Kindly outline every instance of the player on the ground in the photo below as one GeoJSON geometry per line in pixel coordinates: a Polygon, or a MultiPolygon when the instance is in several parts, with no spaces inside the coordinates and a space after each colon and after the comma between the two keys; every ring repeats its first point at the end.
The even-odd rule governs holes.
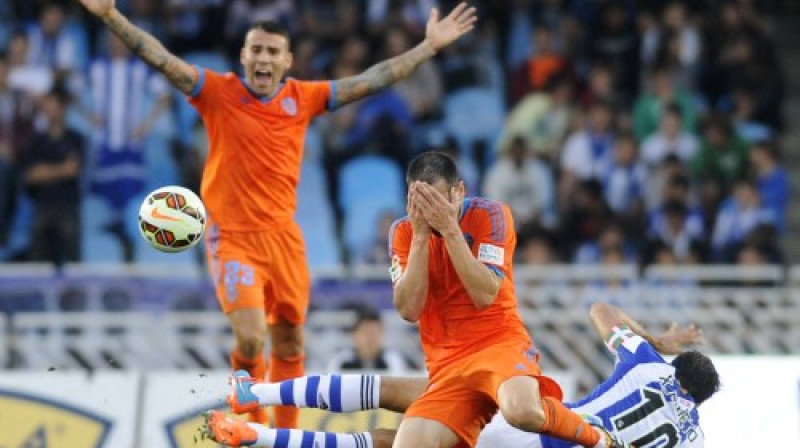
{"type": "MultiPolygon", "coordinates": [[[[305,82],[283,78],[292,63],[288,30],[276,24],[265,22],[254,24],[246,35],[240,55],[245,75],[242,79],[232,73],[220,74],[189,64],[172,54],[149,34],[133,25],[116,9],[114,0],[78,0],[92,13],[104,22],[134,53],[163,74],[176,88],[185,93],[202,118],[209,135],[210,147],[203,175],[202,196],[211,221],[206,235],[209,267],[223,311],[227,314],[235,335],[235,347],[230,357],[234,369],[246,369],[253,377],[263,379],[268,366],[262,350],[268,332],[272,343],[268,379],[273,382],[303,375],[303,350],[302,327],[308,306],[310,282],[301,232],[293,219],[304,137],[308,124],[314,116],[365,97],[409,76],[419,65],[472,29],[476,20],[475,9],[462,3],[441,21],[435,8],[430,14],[423,43],[405,53],[376,65],[359,75],[330,82],[305,82]]],[[[283,428],[297,425],[297,409],[278,408],[275,422],[283,428]]],[[[262,411],[254,419],[265,422],[267,414],[262,411]]]]}
{"type": "MultiPolygon", "coordinates": [[[[621,439],[639,448],[661,446],[687,448],[703,446],[696,408],[719,388],[719,377],[710,360],[696,351],[682,352],[683,348],[700,343],[701,333],[694,325],[680,330],[674,325],[664,336],[652,336],[624,312],[608,304],[599,303],[592,306],[590,317],[595,329],[618,359],[615,369],[609,378],[586,397],[574,403],[567,403],[567,407],[599,416],[607,429],[615,431],[615,422],[625,422],[619,434],[621,439]],[[677,381],[680,392],[665,394],[665,405],[657,406],[658,400],[651,400],[665,384],[672,389],[677,381]],[[673,431],[669,428],[676,429],[680,440],[675,443],[663,445],[673,431]],[[678,355],[670,364],[666,363],[654,350],[665,354],[678,355]]],[[[426,380],[352,374],[303,377],[277,384],[255,383],[241,376],[236,378],[233,394],[236,406],[292,404],[299,407],[311,407],[340,412],[349,412],[380,408],[402,412],[423,393],[426,380]]],[[[227,418],[222,413],[212,412],[208,417],[206,431],[216,440],[232,446],[299,448],[300,444],[275,445],[275,431],[227,418]]],[[[522,431],[510,426],[499,413],[482,431],[477,444],[477,448],[557,448],[575,446],[556,439],[522,431]]],[[[314,433],[305,437],[317,440],[336,437],[340,447],[357,440],[367,440],[366,448],[391,448],[395,431],[380,429],[360,434],[340,434],[314,433]]],[[[296,434],[293,440],[303,440],[302,434],[296,434]]]]}

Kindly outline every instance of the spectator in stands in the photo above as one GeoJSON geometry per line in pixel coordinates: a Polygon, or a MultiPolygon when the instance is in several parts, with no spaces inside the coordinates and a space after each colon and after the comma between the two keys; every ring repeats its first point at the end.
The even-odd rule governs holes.
{"type": "Polygon", "coordinates": [[[359,261],[364,264],[387,266],[390,264],[390,260],[387,241],[389,240],[392,223],[398,218],[397,214],[392,211],[387,210],[378,217],[377,228],[378,229],[376,237],[372,242],[359,257],[359,261]]]}
{"type": "Polygon", "coordinates": [[[734,262],[736,253],[750,233],[759,225],[764,224],[775,226],[775,217],[771,210],[763,206],[755,185],[750,180],[739,180],[733,189],[733,193],[723,204],[718,214],[712,238],[712,247],[715,260],[722,262],[734,262]]]}
{"type": "Polygon", "coordinates": [[[570,135],[565,144],[561,158],[561,176],[559,188],[559,194],[561,198],[568,198],[578,182],[593,179],[604,179],[608,174],[613,158],[614,137],[612,128],[614,115],[610,105],[603,101],[598,101],[589,108],[586,126],[570,135]]]}
{"type": "Polygon", "coordinates": [[[647,67],[662,64],[674,66],[676,71],[677,84],[685,89],[693,88],[698,61],[701,51],[701,41],[699,32],[689,19],[685,4],[681,1],[673,0],[666,5],[662,14],[661,26],[651,29],[651,35],[646,34],[643,38],[645,45],[643,52],[643,60],[647,67]]]}
{"type": "Polygon", "coordinates": [[[515,225],[519,228],[531,222],[552,222],[551,214],[554,210],[554,182],[549,167],[537,158],[531,154],[524,138],[518,136],[513,139],[509,148],[494,165],[492,165],[486,175],[483,187],[484,194],[489,198],[498,200],[508,205],[511,210],[515,225]]]}
{"type": "Polygon", "coordinates": [[[443,152],[452,158],[455,162],[459,173],[465,185],[467,195],[472,196],[479,195],[481,187],[479,180],[480,177],[475,163],[463,154],[460,150],[458,141],[451,135],[445,137],[441,145],[433,145],[432,150],[438,150],[443,152]]]}
{"type": "Polygon", "coordinates": [[[531,92],[544,90],[555,76],[563,76],[569,72],[569,66],[567,58],[556,49],[553,32],[549,28],[540,26],[535,28],[532,33],[533,47],[534,51],[528,60],[517,69],[513,76],[512,102],[516,103],[531,92]]]}
{"type": "Polygon", "coordinates": [[[687,175],[688,172],[685,166],[677,156],[671,155],[665,158],[662,162],[653,169],[648,171],[647,193],[646,200],[648,210],[655,210],[661,207],[669,195],[670,188],[670,184],[674,178],[679,177],[683,178],[686,182],[686,196],[681,198],[687,204],[690,196],[691,189],[687,175]]]}
{"type": "Polygon", "coordinates": [[[579,183],[562,217],[561,233],[560,238],[564,243],[562,249],[566,258],[571,259],[576,249],[583,243],[595,241],[605,226],[611,219],[613,215],[605,200],[601,183],[595,179],[583,181],[579,183]]]}
{"type": "Polygon", "coordinates": [[[587,84],[580,95],[580,101],[582,106],[587,109],[595,102],[602,101],[612,105],[615,110],[623,108],[622,100],[619,96],[614,87],[615,83],[614,76],[610,68],[601,60],[591,65],[587,79],[587,84]]]}
{"type": "Polygon", "coordinates": [[[111,221],[103,227],[119,241],[125,262],[132,263],[134,256],[133,237],[127,233],[125,223],[126,210],[131,201],[142,193],[147,177],[144,155],[146,138],[170,104],[170,95],[167,83],[160,74],[156,74],[139,59],[131,58],[127,46],[110,32],[106,32],[109,45],[109,56],[95,59],[90,66],[88,83],[92,93],[92,113],[95,125],[92,141],[95,148],[92,152],[96,157],[92,162],[92,190],[106,201],[112,212],[111,221]],[[149,102],[153,104],[147,111],[144,105],[149,102]]]}
{"type": "Polygon", "coordinates": [[[30,46],[27,34],[21,33],[17,33],[12,36],[8,49],[9,77],[8,81],[9,85],[12,89],[21,91],[31,95],[39,96],[48,92],[52,88],[54,80],[53,73],[49,66],[45,65],[32,63],[28,59],[29,50],[30,46]]]}
{"type": "Polygon", "coordinates": [[[595,241],[590,241],[581,245],[576,252],[574,259],[575,264],[599,264],[603,262],[604,254],[618,251],[626,263],[635,263],[639,260],[635,245],[626,238],[622,227],[616,222],[612,221],[604,228],[595,241]]]}
{"type": "Polygon", "coordinates": [[[308,0],[303,2],[303,6],[299,8],[300,12],[299,22],[300,32],[309,34],[322,41],[329,41],[337,44],[347,37],[361,35],[358,31],[362,20],[362,15],[355,2],[339,0],[334,1],[328,0],[308,0]]]}
{"type": "Polygon", "coordinates": [[[740,87],[735,89],[732,95],[733,108],[732,115],[733,125],[736,133],[749,143],[751,143],[768,140],[773,137],[773,131],[770,126],[763,122],[761,122],[755,117],[756,107],[756,93],[744,87],[740,87]]]}
{"type": "Polygon", "coordinates": [[[9,66],[6,54],[0,53],[0,247],[6,244],[17,202],[19,179],[16,166],[24,148],[28,145],[33,133],[34,103],[31,96],[17,89],[13,89],[9,83],[9,66]]]}
{"type": "Polygon", "coordinates": [[[633,113],[634,127],[637,137],[640,141],[648,137],[658,129],[661,116],[668,104],[677,104],[681,112],[681,118],[682,129],[689,133],[693,132],[696,125],[696,107],[690,95],[677,87],[673,68],[666,66],[656,67],[648,79],[648,92],[641,94],[635,103],[633,113]]]}
{"type": "Polygon", "coordinates": [[[644,223],[645,205],[644,201],[647,190],[647,174],[643,163],[639,160],[637,143],[633,134],[619,134],[615,141],[613,161],[604,182],[605,197],[610,207],[621,221],[624,227],[630,232],[641,234],[643,230],[640,226],[644,223]]]}
{"type": "MultiPolygon", "coordinates": [[[[659,213],[652,217],[648,248],[660,243],[670,248],[681,263],[693,263],[705,260],[707,253],[707,245],[704,239],[703,221],[698,216],[691,214],[689,208],[684,202],[677,200],[670,200],[665,203],[659,213]]],[[[652,253],[652,249],[647,248],[646,253],[652,253]]]]}
{"type": "Polygon", "coordinates": [[[177,54],[206,51],[216,48],[224,43],[225,21],[227,10],[225,2],[218,0],[166,0],[166,7],[167,28],[169,47],[177,54]]]}
{"type": "MultiPolygon", "coordinates": [[[[429,60],[424,63],[409,77],[393,86],[394,90],[401,96],[410,107],[414,118],[417,124],[423,122],[433,120],[441,116],[441,104],[443,96],[443,89],[441,75],[438,67],[433,60],[429,60]]],[[[402,28],[394,27],[387,32],[384,43],[386,58],[393,57],[403,53],[411,48],[409,36],[402,28]]]]}
{"type": "Polygon", "coordinates": [[[63,80],[70,73],[80,70],[85,61],[83,56],[80,52],[79,44],[75,32],[68,29],[66,25],[67,21],[67,12],[63,3],[51,0],[44,3],[40,13],[38,22],[28,27],[27,34],[29,42],[28,55],[28,63],[37,66],[49,66],[56,70],[57,77],[63,80]]]}
{"type": "Polygon", "coordinates": [[[517,252],[520,265],[539,265],[558,264],[560,260],[555,248],[554,237],[551,232],[539,225],[529,225],[520,229],[518,233],[518,243],[519,249],[517,252]]]}
{"type": "Polygon", "coordinates": [[[327,371],[333,372],[356,370],[382,371],[392,375],[404,373],[416,368],[402,353],[384,346],[384,328],[379,314],[375,311],[366,309],[358,310],[356,321],[351,332],[353,347],[338,354],[330,361],[327,371]]]}
{"type": "Polygon", "coordinates": [[[679,158],[683,163],[687,163],[691,160],[698,148],[698,141],[694,134],[686,131],[682,125],[682,113],[679,105],[675,103],[669,103],[665,107],[659,121],[658,130],[645,138],[642,144],[642,159],[651,173],[667,156],[673,155],[679,158]]]}
{"type": "Polygon", "coordinates": [[[421,34],[424,30],[429,13],[432,8],[436,6],[436,1],[432,0],[372,0],[368,2],[366,14],[366,20],[368,29],[373,36],[383,35],[388,28],[397,27],[401,27],[414,34],[421,34]]]}
{"type": "Polygon", "coordinates": [[[783,231],[786,226],[786,210],[789,202],[790,186],[787,174],[777,161],[777,147],[771,142],[760,142],[751,147],[750,156],[751,166],[760,198],[764,207],[770,210],[775,217],[775,224],[778,231],[783,231]]]}
{"type": "Polygon", "coordinates": [[[64,89],[56,88],[42,99],[42,112],[47,121],[46,131],[36,133],[29,148],[25,152],[22,159],[25,185],[34,203],[35,213],[32,234],[32,243],[29,257],[31,261],[50,261],[59,266],[66,262],[78,261],[80,256],[80,190],[79,185],[84,149],[84,139],[75,131],[67,127],[65,120],[68,95],[64,89]]]}
{"type": "Polygon", "coordinates": [[[748,158],[748,146],[739,136],[735,134],[728,120],[724,116],[714,115],[708,118],[703,131],[703,138],[700,149],[694,156],[691,162],[691,173],[696,178],[710,178],[720,180],[726,185],[730,185],[746,173],[748,158]]]}
{"type": "Polygon", "coordinates": [[[531,93],[519,102],[510,112],[506,119],[498,147],[501,152],[505,152],[510,145],[513,137],[518,136],[524,137],[529,148],[539,157],[546,161],[553,161],[560,151],[568,132],[576,110],[572,103],[573,89],[572,82],[565,77],[558,76],[551,79],[545,91],[531,93]]]}
{"type": "Polygon", "coordinates": [[[634,24],[631,19],[635,16],[629,12],[623,2],[608,2],[601,5],[600,22],[592,33],[588,40],[592,63],[599,62],[607,64],[614,75],[615,89],[625,98],[633,98],[638,88],[639,80],[639,61],[638,38],[634,24]]]}

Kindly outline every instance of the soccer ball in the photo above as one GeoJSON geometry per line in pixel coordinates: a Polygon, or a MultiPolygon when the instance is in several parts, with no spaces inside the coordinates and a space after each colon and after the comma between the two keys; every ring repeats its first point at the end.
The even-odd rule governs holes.
{"type": "Polygon", "coordinates": [[[188,189],[178,186],[166,186],[152,192],[146,196],[140,208],[138,220],[140,233],[153,247],[163,252],[175,253],[183,251],[197,244],[200,240],[204,232],[206,221],[206,212],[203,204],[199,197],[188,189]]]}

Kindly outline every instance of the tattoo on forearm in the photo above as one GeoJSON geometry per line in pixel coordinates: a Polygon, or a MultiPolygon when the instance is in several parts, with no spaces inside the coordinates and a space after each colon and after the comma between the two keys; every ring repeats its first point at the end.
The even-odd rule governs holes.
{"type": "Polygon", "coordinates": [[[422,44],[400,55],[377,64],[360,74],[337,81],[337,90],[336,105],[341,106],[356,101],[381,90],[400,80],[407,78],[422,63],[433,56],[434,52],[429,46],[422,44]]]}
{"type": "Polygon", "coordinates": [[[191,91],[195,83],[194,73],[179,59],[168,51],[158,40],[129,22],[126,18],[119,14],[113,14],[105,21],[109,27],[126,45],[130,50],[150,66],[159,71],[177,88],[187,94],[191,91]]]}

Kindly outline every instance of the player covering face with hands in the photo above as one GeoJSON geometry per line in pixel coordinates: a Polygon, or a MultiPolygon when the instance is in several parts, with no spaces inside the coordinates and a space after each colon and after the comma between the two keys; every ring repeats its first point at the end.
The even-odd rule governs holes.
{"type": "MultiPolygon", "coordinates": [[[[675,324],[661,336],[653,336],[623,311],[607,303],[597,303],[591,307],[589,315],[594,327],[618,362],[610,376],[587,396],[565,406],[576,411],[596,416],[609,431],[617,431],[621,439],[640,448],[666,447],[697,448],[703,446],[703,437],[696,408],[714,394],[719,386],[719,377],[709,358],[695,351],[683,351],[688,347],[702,343],[702,332],[694,326],[679,328],[675,324]],[[659,353],[678,356],[669,364],[659,353]]],[[[233,410],[248,406],[290,403],[300,407],[313,407],[339,412],[348,412],[378,408],[403,412],[425,391],[426,379],[408,379],[355,374],[339,375],[332,374],[298,379],[278,384],[260,384],[241,376],[235,378],[230,399],[233,410]]],[[[368,448],[390,448],[394,439],[394,431],[381,429],[359,434],[337,434],[294,431],[293,437],[282,439],[287,443],[277,443],[276,433],[283,430],[268,429],[225,417],[223,413],[213,412],[208,415],[206,430],[215,440],[237,446],[303,448],[302,439],[316,440],[319,448],[331,447],[326,441],[336,442],[339,447],[364,446],[368,448]]],[[[561,448],[574,447],[573,443],[512,428],[499,412],[482,431],[477,443],[477,448],[561,448]]]]}
{"type": "MultiPolygon", "coordinates": [[[[253,24],[244,39],[240,54],[244,77],[231,73],[220,74],[188,63],[170,52],[151,35],[132,24],[116,9],[114,0],[78,0],[105,24],[132,52],[167,78],[173,86],[185,94],[202,118],[209,136],[209,151],[202,178],[201,195],[209,216],[206,237],[208,265],[220,305],[230,322],[235,338],[230,360],[235,370],[246,369],[253,378],[277,381],[302,376],[304,358],[302,328],[309,303],[310,281],[302,233],[293,219],[306,129],[315,116],[373,94],[407,77],[421,64],[472,29],[476,21],[475,9],[462,3],[442,19],[434,8],[428,21],[424,40],[411,50],[379,63],[357,75],[337,80],[310,82],[283,77],[292,65],[289,31],[277,23],[261,22],[253,24]],[[268,335],[271,341],[271,353],[268,361],[263,349],[268,335]]],[[[276,409],[276,424],[282,427],[296,427],[298,411],[287,407],[276,409]]],[[[254,421],[265,422],[267,413],[258,408],[251,416],[254,421]]]]}

